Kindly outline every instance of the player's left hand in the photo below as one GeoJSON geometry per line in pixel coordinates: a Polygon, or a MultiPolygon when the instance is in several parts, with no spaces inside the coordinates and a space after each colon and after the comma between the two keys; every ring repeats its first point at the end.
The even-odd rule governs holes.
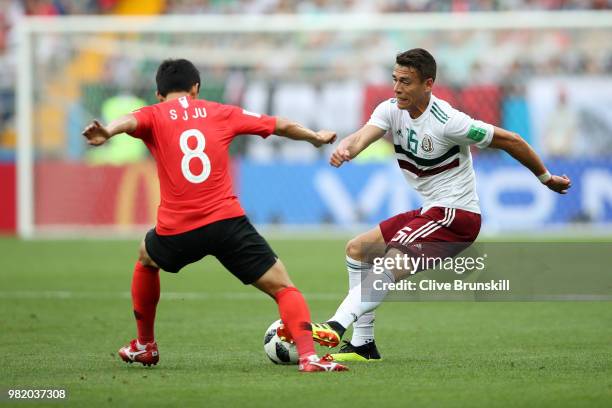
{"type": "Polygon", "coordinates": [[[315,147],[319,147],[323,145],[324,144],[333,144],[336,139],[336,132],[332,131],[325,130],[321,130],[317,132],[316,131],[317,136],[317,140],[312,142],[312,143],[315,147]]]}
{"type": "Polygon", "coordinates": [[[83,130],[82,135],[86,138],[89,145],[97,146],[101,145],[107,141],[111,136],[104,126],[102,126],[100,122],[95,120],[91,123],[83,130]]]}
{"type": "Polygon", "coordinates": [[[554,175],[544,184],[551,190],[561,194],[567,194],[567,190],[571,187],[571,180],[565,175],[559,176],[554,175]]]}

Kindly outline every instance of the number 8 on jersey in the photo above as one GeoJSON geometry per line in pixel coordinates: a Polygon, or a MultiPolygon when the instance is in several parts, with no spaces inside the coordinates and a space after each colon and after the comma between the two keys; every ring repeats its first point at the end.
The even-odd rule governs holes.
{"type": "Polygon", "coordinates": [[[181,167],[183,176],[190,182],[196,184],[204,182],[209,177],[211,170],[211,165],[209,157],[204,153],[205,145],[205,138],[202,132],[197,129],[188,129],[182,133],[179,140],[180,148],[184,155],[181,161],[181,167]],[[191,160],[196,158],[200,160],[202,164],[202,172],[198,175],[196,175],[191,172],[190,165],[191,160]],[[195,137],[197,143],[195,149],[190,149],[188,142],[191,137],[195,137]]]}

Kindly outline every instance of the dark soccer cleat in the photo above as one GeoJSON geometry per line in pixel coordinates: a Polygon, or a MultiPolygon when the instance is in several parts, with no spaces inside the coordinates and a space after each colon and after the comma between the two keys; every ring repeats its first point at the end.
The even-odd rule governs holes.
{"type": "Polygon", "coordinates": [[[136,343],[138,341],[135,339],[130,342],[130,344],[119,349],[118,353],[122,360],[128,363],[138,362],[146,366],[156,365],[159,360],[159,353],[157,345],[155,342],[147,343],[144,350],[139,350],[136,343]]]}
{"type": "Polygon", "coordinates": [[[330,356],[336,361],[344,362],[351,361],[380,361],[382,358],[378,351],[374,341],[365,344],[361,346],[353,346],[349,341],[345,341],[338,353],[335,353],[330,356]]]}
{"type": "Polygon", "coordinates": [[[299,366],[299,372],[321,372],[348,371],[348,367],[338,363],[334,362],[332,357],[328,354],[321,358],[315,355],[312,355],[304,359],[300,359],[299,366]]]}

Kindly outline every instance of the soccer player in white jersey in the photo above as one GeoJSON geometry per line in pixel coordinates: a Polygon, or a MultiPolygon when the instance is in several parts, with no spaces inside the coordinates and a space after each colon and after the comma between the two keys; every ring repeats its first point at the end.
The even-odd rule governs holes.
{"type": "MultiPolygon", "coordinates": [[[[470,147],[502,149],[526,167],[549,189],[564,195],[571,186],[569,177],[551,175],[533,149],[517,134],[472,118],[432,94],[433,85],[436,78],[436,63],[432,55],[424,49],[413,49],[397,55],[392,75],[395,97],[381,103],[374,111],[366,125],[340,142],[330,158],[331,166],[338,167],[354,158],[372,143],[388,133],[392,136],[398,163],[407,181],[423,198],[422,208],[397,215],[380,223],[377,227],[350,240],[346,247],[346,260],[349,277],[349,293],[331,318],[325,323],[312,325],[313,338],[322,345],[337,346],[346,328],[354,324],[353,336],[333,357],[338,361],[378,360],[380,356],[374,341],[374,310],[381,302],[386,293],[379,293],[376,299],[361,300],[362,273],[370,271],[372,267],[367,261],[372,255],[395,259],[397,255],[410,254],[413,248],[422,248],[424,243],[464,243],[464,249],[477,238],[481,224],[479,201],[476,192],[470,147]]],[[[393,283],[415,272],[394,267],[375,277],[384,282],[393,283]]],[[[455,256],[460,250],[456,251],[449,256],[455,256]]]]}

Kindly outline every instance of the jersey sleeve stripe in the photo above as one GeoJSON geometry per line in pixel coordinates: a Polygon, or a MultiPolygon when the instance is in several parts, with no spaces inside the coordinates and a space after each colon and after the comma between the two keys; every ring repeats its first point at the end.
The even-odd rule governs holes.
{"type": "Polygon", "coordinates": [[[443,162],[451,157],[456,154],[460,153],[460,146],[456,145],[451,148],[445,153],[437,158],[427,159],[418,157],[406,150],[400,145],[394,144],[394,148],[396,153],[404,155],[409,159],[413,161],[420,166],[434,166],[443,162]]]}
{"type": "Polygon", "coordinates": [[[445,165],[428,169],[420,169],[415,166],[411,163],[404,160],[398,160],[399,167],[412,173],[419,177],[427,177],[435,175],[459,166],[460,162],[459,158],[456,159],[445,165]]]}
{"type": "Polygon", "coordinates": [[[448,120],[449,118],[449,116],[438,106],[436,102],[434,102],[432,106],[436,111],[436,112],[440,114],[440,115],[443,119],[448,120]]]}
{"type": "Polygon", "coordinates": [[[442,116],[442,114],[435,109],[435,106],[432,106],[431,111],[435,118],[443,124],[445,124],[448,119],[449,118],[444,118],[444,116],[442,116]]]}

